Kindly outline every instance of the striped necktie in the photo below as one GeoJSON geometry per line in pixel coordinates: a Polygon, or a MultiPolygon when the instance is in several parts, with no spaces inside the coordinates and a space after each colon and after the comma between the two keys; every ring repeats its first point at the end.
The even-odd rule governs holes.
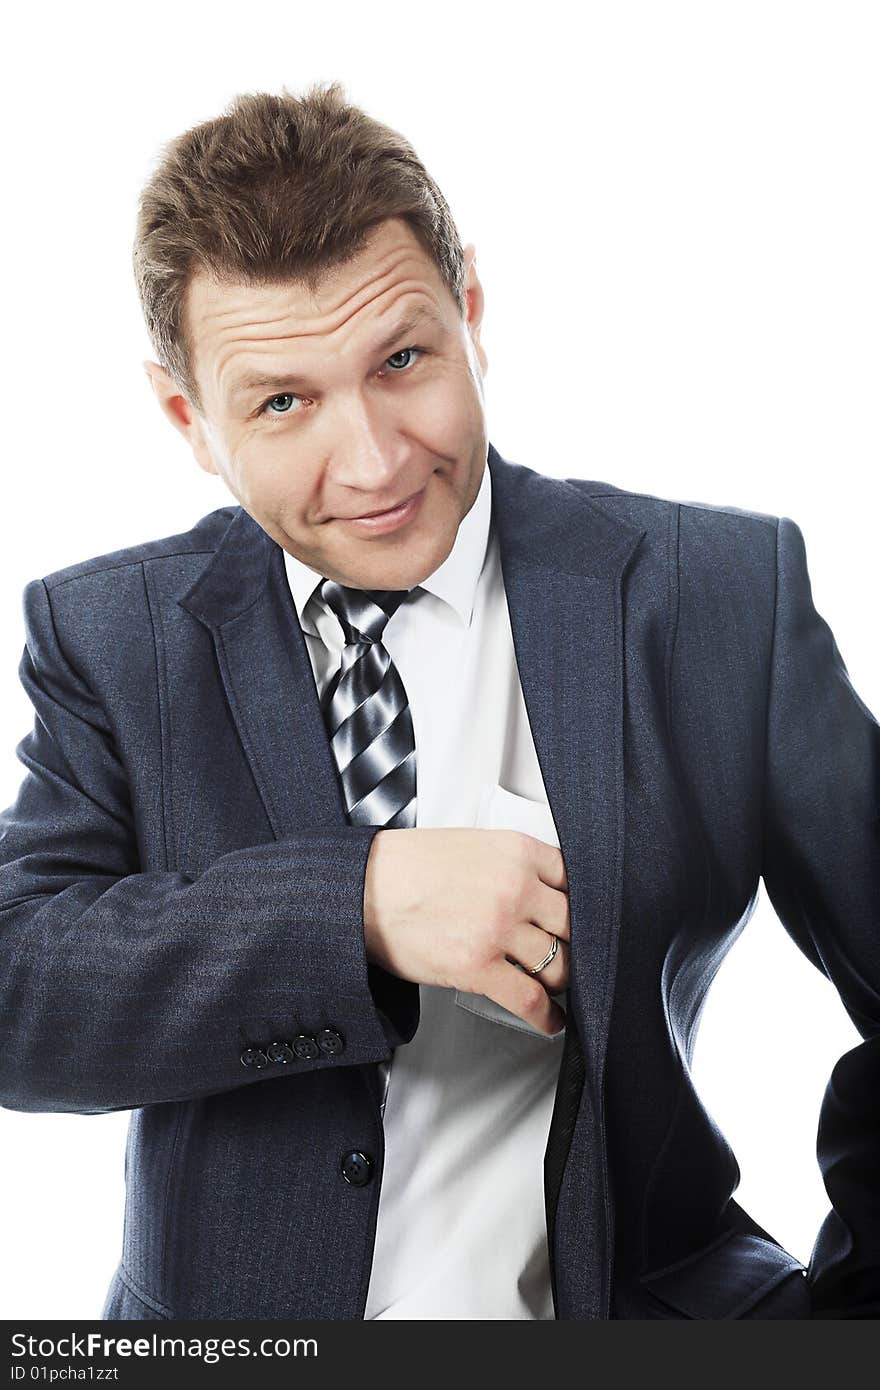
{"type": "Polygon", "coordinates": [[[414,732],[407,695],[401,679],[381,639],[387,622],[411,590],[383,591],[350,588],[325,578],[319,587],[322,598],[339,619],[346,639],[340,669],[328,686],[322,701],[322,711],[339,773],[348,816],[352,824],[399,828],[416,826],[416,765],[414,732]]]}

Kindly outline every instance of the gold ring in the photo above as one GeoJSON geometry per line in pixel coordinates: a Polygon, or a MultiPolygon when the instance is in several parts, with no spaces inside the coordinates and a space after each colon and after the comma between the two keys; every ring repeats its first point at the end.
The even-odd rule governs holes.
{"type": "Polygon", "coordinates": [[[543,960],[536,966],[531,968],[523,967],[527,973],[534,974],[538,973],[553,960],[558,950],[559,938],[554,935],[552,937],[552,945],[550,950],[543,960]]]}

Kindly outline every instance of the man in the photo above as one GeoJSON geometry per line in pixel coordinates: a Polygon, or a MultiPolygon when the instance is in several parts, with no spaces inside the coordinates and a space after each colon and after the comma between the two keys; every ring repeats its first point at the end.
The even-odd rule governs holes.
{"type": "Polygon", "coordinates": [[[108,1318],[848,1318],[880,1315],[880,853],[879,725],[852,689],[829,627],[813,608],[802,533],[790,518],[665,500],[575,478],[559,480],[506,460],[488,442],[483,394],[482,295],[472,244],[462,249],[444,199],[406,141],[344,101],[337,84],[302,97],[251,94],[170,144],[142,196],[134,259],[144,312],[160,361],[145,364],[162,411],[236,498],[183,533],[84,561],[27,584],[21,678],[38,716],[18,750],[28,774],[2,821],[0,1102],[14,1110],[131,1111],[123,1249],[102,1314],[108,1318]],[[832,1204],[807,1269],[735,1202],[737,1160],[698,1100],[688,1072],[701,1008],[714,973],[755,906],[761,876],[787,931],[834,984],[865,1041],[838,1061],[823,1101],[817,1150],[832,1204]]]}

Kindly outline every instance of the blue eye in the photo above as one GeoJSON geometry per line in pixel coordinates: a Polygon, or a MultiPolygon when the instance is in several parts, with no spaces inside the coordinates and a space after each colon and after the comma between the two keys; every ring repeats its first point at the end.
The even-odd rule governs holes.
{"type": "Polygon", "coordinates": [[[284,402],[290,403],[279,411],[271,411],[267,413],[277,414],[289,413],[290,407],[296,398],[292,393],[283,393],[274,396],[267,401],[263,407],[264,411],[268,407],[279,401],[284,402]]]}
{"type": "MultiPolygon", "coordinates": [[[[386,360],[389,364],[393,363],[395,358],[398,358],[407,354],[421,353],[422,349],[414,347],[410,347],[399,350],[386,360]]],[[[395,366],[394,370],[397,371],[410,365],[409,361],[395,366]]]]}

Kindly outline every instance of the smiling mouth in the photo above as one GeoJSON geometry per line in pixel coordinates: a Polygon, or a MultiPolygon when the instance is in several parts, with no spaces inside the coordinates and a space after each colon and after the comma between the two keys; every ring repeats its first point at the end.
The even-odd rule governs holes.
{"type": "Polygon", "coordinates": [[[388,507],[374,511],[349,517],[339,518],[346,520],[357,520],[384,515],[397,510],[401,508],[417,496],[421,489],[415,492],[388,507]]]}
{"type": "Polygon", "coordinates": [[[350,517],[338,517],[337,521],[349,528],[350,533],[363,536],[382,536],[398,531],[412,523],[421,511],[427,491],[427,482],[420,490],[392,507],[376,512],[350,517]]]}

